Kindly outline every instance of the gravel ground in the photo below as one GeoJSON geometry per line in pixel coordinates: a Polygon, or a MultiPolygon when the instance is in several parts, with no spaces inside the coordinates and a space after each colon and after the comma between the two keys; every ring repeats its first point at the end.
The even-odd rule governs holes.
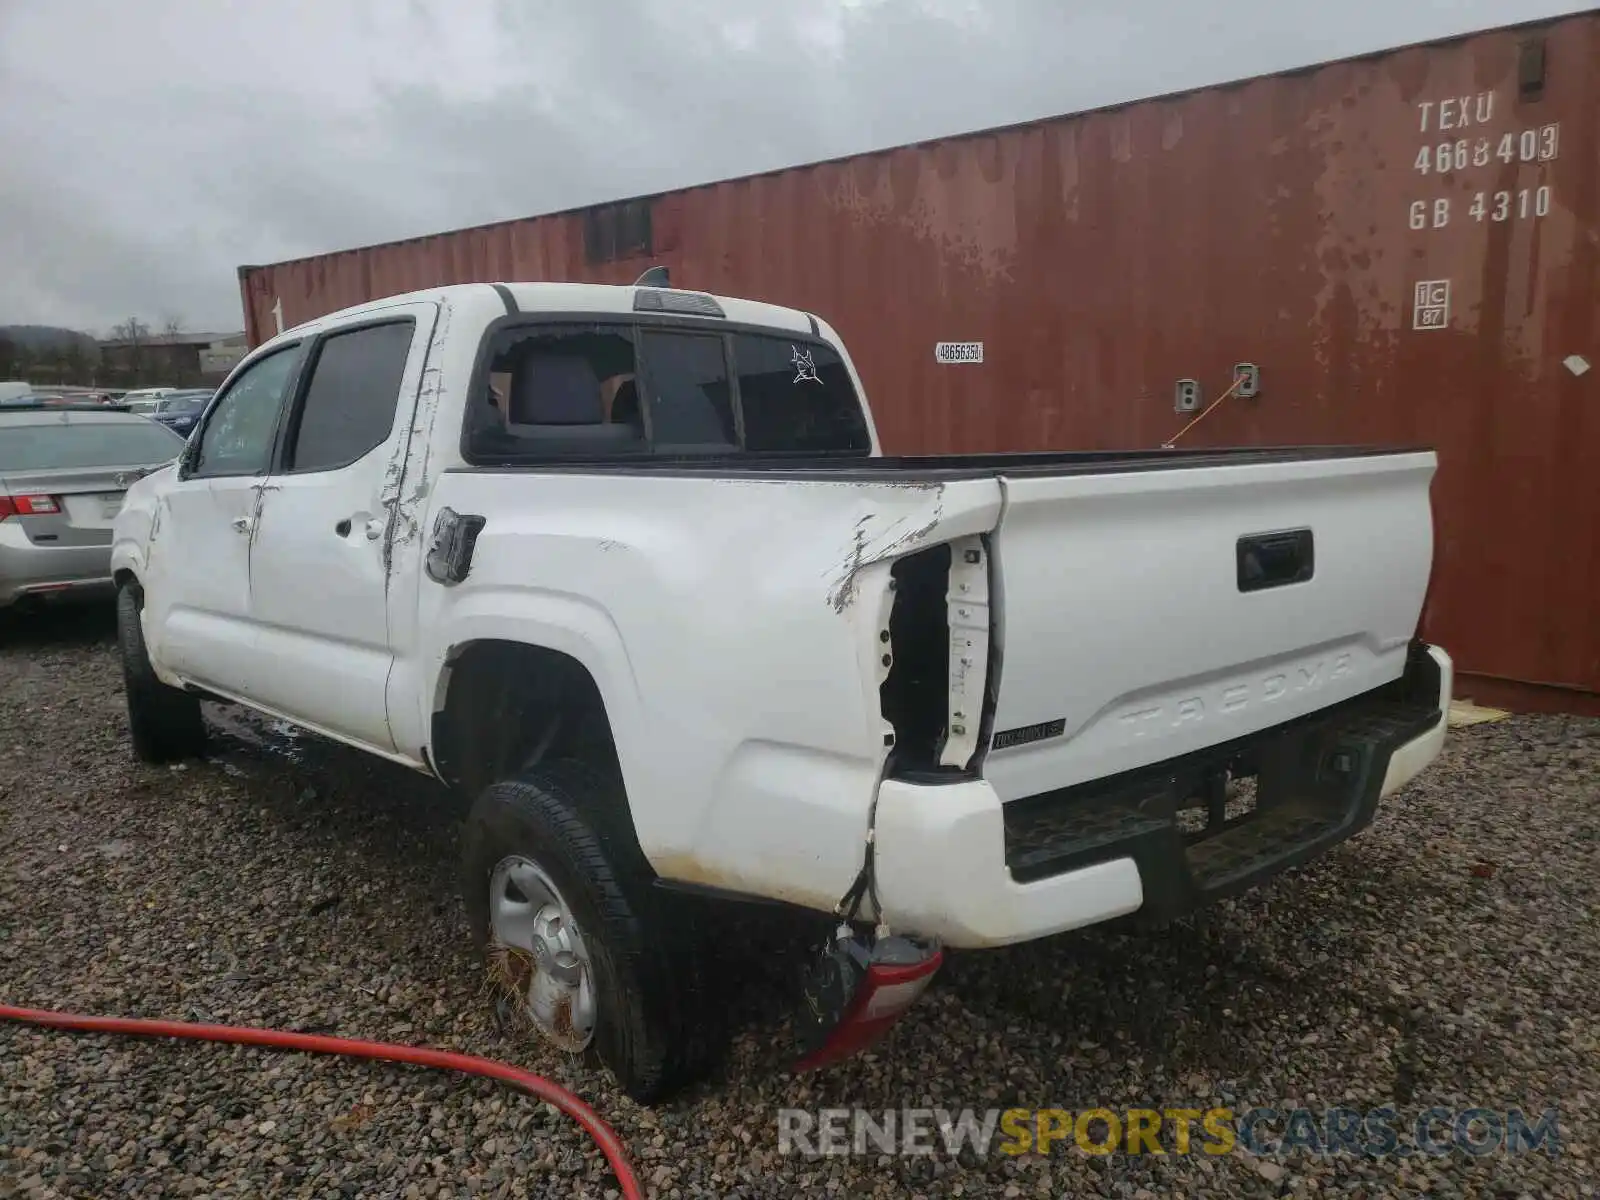
{"type": "MultiPolygon", "coordinates": [[[[515,1060],[576,1088],[616,1125],[656,1196],[1399,1196],[1593,1196],[1600,1155],[1593,1128],[1600,1106],[1600,722],[1529,717],[1454,731],[1445,760],[1388,807],[1374,828],[1316,864],[1160,933],[1091,932],[1005,952],[958,956],[879,1052],[812,1078],[784,1075],[777,943],[755,941],[735,955],[728,979],[741,1033],[717,1079],[654,1111],[624,1100],[604,1080],[498,1028],[467,942],[454,883],[455,830],[446,798],[425,780],[362,755],[250,725],[227,713],[213,759],[175,770],[140,767],[128,752],[110,614],[91,609],[0,627],[0,1001],[80,1011],[260,1024],[414,1042],[515,1060]],[[1426,1107],[1560,1110],[1560,1152],[1419,1158],[1245,1154],[1093,1157],[1063,1143],[1050,1155],[803,1157],[778,1153],[777,1108],[1204,1106],[1394,1106],[1405,1123],[1426,1107]]],[[[552,1110],[489,1083],[413,1069],[235,1048],[59,1034],[0,1024],[0,1196],[604,1196],[615,1183],[583,1137],[552,1110]]]]}

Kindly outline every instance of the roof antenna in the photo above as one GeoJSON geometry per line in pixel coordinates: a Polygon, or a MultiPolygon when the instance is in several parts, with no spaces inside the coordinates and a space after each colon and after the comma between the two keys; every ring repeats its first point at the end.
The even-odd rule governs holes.
{"type": "Polygon", "coordinates": [[[648,269],[639,277],[634,286],[639,287],[651,287],[666,288],[670,286],[668,268],[663,265],[657,265],[648,269]]]}

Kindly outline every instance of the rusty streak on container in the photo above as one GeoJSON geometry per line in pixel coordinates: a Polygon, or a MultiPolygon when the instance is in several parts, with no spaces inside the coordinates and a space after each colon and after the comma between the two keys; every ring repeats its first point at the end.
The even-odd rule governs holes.
{"type": "Polygon", "coordinates": [[[766,299],[822,313],[852,346],[889,452],[1154,447],[1189,420],[1173,410],[1175,381],[1195,377],[1210,399],[1226,388],[1237,360],[1261,367],[1261,397],[1226,402],[1186,438],[1186,445],[1421,441],[1438,448],[1436,565],[1423,632],[1451,649],[1462,673],[1600,693],[1600,369],[1579,374],[1562,365],[1573,354],[1600,368],[1600,157],[1600,14],[1589,12],[1051,120],[649,196],[652,251],[594,263],[585,252],[586,211],[562,213],[240,271],[250,341],[271,335],[276,302],[288,325],[376,296],[451,282],[538,278],[629,283],[651,264],[666,263],[676,285],[766,299]],[[983,365],[936,365],[937,341],[983,341],[983,365]]]}

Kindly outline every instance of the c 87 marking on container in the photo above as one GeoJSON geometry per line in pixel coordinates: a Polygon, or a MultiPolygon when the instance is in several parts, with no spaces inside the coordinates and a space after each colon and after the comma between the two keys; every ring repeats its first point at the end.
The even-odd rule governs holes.
{"type": "Polygon", "coordinates": [[[1448,327],[1451,284],[1449,280],[1420,281],[1414,285],[1414,311],[1413,330],[1442,329],[1448,327]]]}
{"type": "Polygon", "coordinates": [[[943,364],[957,364],[968,363],[981,364],[984,360],[984,343],[979,342],[936,342],[935,351],[936,362],[943,364]]]}

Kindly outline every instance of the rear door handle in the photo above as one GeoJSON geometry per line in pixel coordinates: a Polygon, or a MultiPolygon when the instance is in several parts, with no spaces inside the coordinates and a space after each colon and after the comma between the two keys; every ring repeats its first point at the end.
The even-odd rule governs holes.
{"type": "Polygon", "coordinates": [[[248,534],[251,530],[253,526],[253,521],[250,517],[240,516],[232,519],[231,524],[233,529],[237,532],[243,534],[248,534]]]}

